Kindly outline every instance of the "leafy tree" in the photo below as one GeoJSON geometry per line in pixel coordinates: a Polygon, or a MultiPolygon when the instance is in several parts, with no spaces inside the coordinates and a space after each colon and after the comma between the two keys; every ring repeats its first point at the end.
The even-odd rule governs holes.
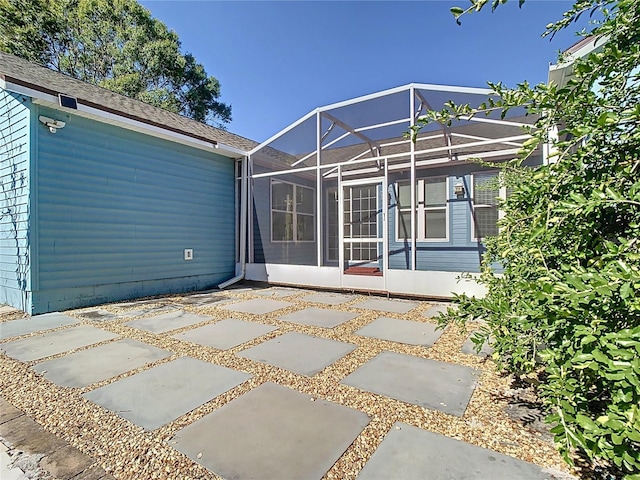
{"type": "Polygon", "coordinates": [[[104,87],[122,94],[189,117],[199,121],[222,125],[231,120],[231,107],[219,101],[220,85],[216,79],[207,75],[204,69],[191,54],[181,54],[181,45],[176,33],[171,31],[134,0],[0,0],[0,50],[13,54],[87,82],[104,87]]]}
{"type": "MultiPolygon", "coordinates": [[[[481,281],[489,290],[484,298],[457,296],[461,308],[442,317],[440,323],[485,320],[487,325],[475,336],[478,345],[491,338],[501,366],[518,375],[531,375],[539,377],[538,393],[549,409],[549,420],[557,443],[567,462],[577,453],[587,454],[596,468],[605,468],[612,476],[640,480],[640,57],[640,3],[636,0],[577,0],[558,22],[548,25],[545,36],[570,26],[582,15],[593,15],[589,28],[579,35],[596,38],[598,49],[574,63],[574,75],[566,86],[540,84],[532,87],[525,82],[510,90],[501,84],[488,84],[501,100],[488,102],[477,109],[451,104],[441,112],[433,112],[417,129],[434,120],[445,122],[466,115],[480,115],[489,110],[526,106],[528,113],[540,115],[531,139],[525,143],[519,157],[503,165],[503,182],[514,191],[502,205],[505,214],[498,236],[487,240],[487,252],[482,264],[481,281]],[[547,140],[555,153],[548,164],[535,168],[522,168],[522,162],[547,140]],[[498,261],[505,269],[500,275],[490,267],[498,261]]],[[[451,8],[456,19],[490,4],[494,9],[507,0],[472,0],[469,9],[451,8]]]]}

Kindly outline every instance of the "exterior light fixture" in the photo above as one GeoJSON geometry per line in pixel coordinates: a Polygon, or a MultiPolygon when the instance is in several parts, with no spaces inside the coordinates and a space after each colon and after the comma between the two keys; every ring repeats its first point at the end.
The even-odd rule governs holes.
{"type": "Polygon", "coordinates": [[[49,128],[49,130],[52,134],[56,133],[58,129],[61,129],[65,127],[66,123],[62,121],[57,120],[44,116],[39,116],[39,121],[49,128]]]}
{"type": "Polygon", "coordinates": [[[463,184],[462,183],[458,183],[454,185],[454,194],[457,196],[461,196],[465,194],[465,189],[463,184]]]}

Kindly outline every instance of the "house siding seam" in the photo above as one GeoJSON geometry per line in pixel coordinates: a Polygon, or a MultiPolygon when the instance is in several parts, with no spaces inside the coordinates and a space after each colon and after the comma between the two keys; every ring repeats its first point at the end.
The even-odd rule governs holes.
{"type": "Polygon", "coordinates": [[[67,122],[66,126],[53,136],[45,127],[37,129],[39,290],[34,292],[34,312],[42,312],[150,295],[209,288],[235,274],[235,241],[234,161],[216,154],[40,106],[37,113],[67,122]],[[184,261],[184,248],[193,248],[194,260],[184,261]]]}
{"type": "Polygon", "coordinates": [[[30,221],[30,131],[31,117],[29,107],[30,102],[29,98],[0,89],[0,263],[0,302],[25,310],[29,310],[31,301],[30,254],[30,235],[29,231],[30,221]]]}

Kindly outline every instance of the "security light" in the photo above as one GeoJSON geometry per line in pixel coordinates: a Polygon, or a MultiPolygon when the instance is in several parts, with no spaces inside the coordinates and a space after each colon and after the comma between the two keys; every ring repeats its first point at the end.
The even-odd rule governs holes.
{"type": "Polygon", "coordinates": [[[56,133],[58,129],[61,129],[65,127],[66,123],[62,121],[56,120],[49,117],[43,116],[39,116],[39,121],[49,128],[49,130],[52,134],[56,133]]]}

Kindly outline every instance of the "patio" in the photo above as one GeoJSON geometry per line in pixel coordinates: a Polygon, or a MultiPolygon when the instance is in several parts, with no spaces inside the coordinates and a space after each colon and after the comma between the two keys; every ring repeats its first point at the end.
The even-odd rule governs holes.
{"type": "MultiPolygon", "coordinates": [[[[396,474],[404,478],[423,478],[428,470],[436,477],[557,478],[567,469],[547,437],[510,419],[506,412],[508,381],[498,376],[486,350],[479,356],[469,351],[468,333],[453,327],[436,331],[433,317],[443,305],[431,302],[312,291],[303,289],[246,285],[229,290],[147,299],[69,311],[0,323],[0,363],[2,396],[45,428],[93,459],[116,478],[388,478],[396,474]],[[449,455],[471,459],[467,462],[454,461],[449,455]]],[[[0,437],[9,438],[8,423],[0,420],[0,437]]]]}

